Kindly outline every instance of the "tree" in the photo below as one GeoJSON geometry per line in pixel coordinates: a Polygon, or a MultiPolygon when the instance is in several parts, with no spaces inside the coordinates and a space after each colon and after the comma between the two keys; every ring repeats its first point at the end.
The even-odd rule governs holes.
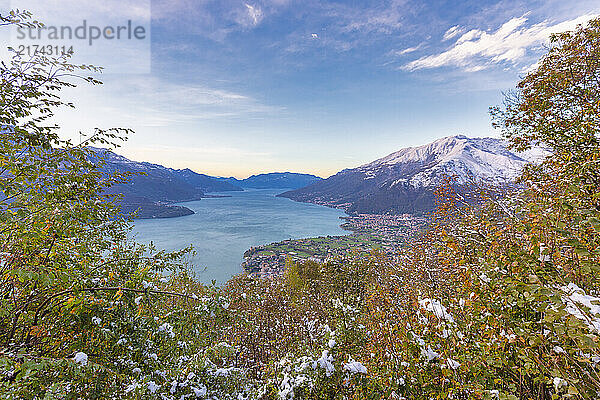
{"type": "Polygon", "coordinates": [[[419,380],[404,388],[407,397],[453,396],[498,398],[597,398],[600,388],[599,350],[600,332],[600,220],[599,196],[600,48],[600,19],[573,31],[553,36],[551,49],[541,60],[537,69],[522,79],[503,107],[492,108],[493,124],[502,130],[512,147],[522,151],[536,151],[540,146],[550,150],[550,154],[537,165],[530,165],[520,178],[521,188],[500,199],[482,192],[482,202],[465,204],[450,186],[445,189],[440,216],[425,240],[407,254],[413,268],[427,272],[425,282],[416,284],[412,296],[398,305],[402,316],[394,347],[408,365],[405,374],[419,380]]]}
{"type": "Polygon", "coordinates": [[[600,19],[589,21],[588,27],[581,27],[572,32],[556,34],[551,37],[551,47],[547,54],[541,59],[537,68],[526,76],[517,86],[517,90],[507,97],[504,107],[495,107],[491,109],[494,120],[494,126],[501,129],[516,150],[528,150],[537,145],[548,147],[553,153],[553,164],[548,163],[542,167],[551,175],[559,174],[562,179],[577,187],[578,193],[571,193],[582,202],[582,206],[588,205],[600,210],[600,167],[598,160],[598,150],[600,138],[600,45],[600,19]]]}
{"type": "MultiPolygon", "coordinates": [[[[128,240],[129,220],[121,215],[113,203],[114,197],[102,195],[105,188],[122,178],[101,175],[100,164],[93,161],[88,146],[114,146],[130,132],[126,129],[97,130],[78,145],[61,139],[52,119],[57,108],[74,106],[58,97],[63,88],[74,87],[77,80],[96,85],[101,82],[88,75],[99,71],[93,66],[76,66],[68,63],[69,55],[51,59],[40,54],[27,59],[13,51],[13,60],[0,66],[0,393],[9,398],[35,398],[62,394],[92,398],[111,391],[120,392],[131,380],[131,366],[119,364],[124,352],[115,343],[120,339],[132,342],[141,341],[160,325],[161,311],[154,314],[150,306],[155,296],[171,298],[165,304],[178,305],[192,300],[185,292],[171,290],[159,280],[165,272],[176,278],[183,267],[182,257],[187,251],[172,253],[159,252],[128,240]]],[[[16,11],[0,18],[0,25],[39,26],[28,13],[16,11]]],[[[144,346],[129,350],[130,362],[139,361],[144,346]]],[[[192,284],[183,272],[178,282],[185,288],[192,284]]]]}

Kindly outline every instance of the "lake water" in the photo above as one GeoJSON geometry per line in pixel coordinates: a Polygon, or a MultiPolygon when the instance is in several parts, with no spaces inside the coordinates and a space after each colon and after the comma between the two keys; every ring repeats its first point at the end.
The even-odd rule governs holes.
{"type": "Polygon", "coordinates": [[[220,198],[210,198],[180,204],[195,211],[195,215],[166,219],[135,220],[134,234],[138,242],[147,243],[153,242],[159,249],[176,250],[193,244],[196,254],[192,261],[197,277],[202,282],[209,283],[214,279],[219,285],[242,271],[243,253],[251,247],[284,240],[319,236],[348,234],[339,225],[344,222],[339,218],[346,214],[342,211],[312,204],[299,203],[285,198],[274,197],[285,190],[249,190],[242,192],[229,192],[221,194],[232,197],[220,198]]]}

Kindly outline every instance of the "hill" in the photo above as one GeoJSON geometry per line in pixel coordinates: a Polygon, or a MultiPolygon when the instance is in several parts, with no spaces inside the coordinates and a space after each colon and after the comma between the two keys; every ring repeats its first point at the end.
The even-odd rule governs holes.
{"type": "Polygon", "coordinates": [[[107,193],[124,195],[121,205],[123,212],[129,213],[138,210],[137,218],[163,218],[181,216],[193,214],[193,211],[185,207],[169,205],[171,203],[199,200],[208,192],[242,191],[242,188],[206,175],[197,173],[189,169],[178,170],[151,163],[133,161],[106,149],[92,148],[94,158],[104,160],[103,172],[107,174],[132,174],[128,182],[115,185],[108,189],[107,193]]]}
{"type": "Polygon", "coordinates": [[[219,178],[221,181],[230,183],[243,188],[254,189],[298,189],[322,180],[323,179],[314,175],[288,172],[276,172],[274,173],[270,173],[254,175],[248,178],[241,180],[232,177],[228,178],[219,178]]]}

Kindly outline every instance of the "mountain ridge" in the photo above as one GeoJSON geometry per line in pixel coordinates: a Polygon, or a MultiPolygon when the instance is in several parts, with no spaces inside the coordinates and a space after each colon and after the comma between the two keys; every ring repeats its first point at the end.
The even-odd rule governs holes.
{"type": "Polygon", "coordinates": [[[493,138],[469,138],[463,135],[457,135],[442,138],[424,145],[404,148],[376,160],[351,169],[346,169],[324,180],[303,188],[283,193],[279,196],[302,202],[309,202],[343,209],[350,213],[383,214],[422,214],[432,210],[435,202],[434,188],[447,176],[454,176],[456,185],[465,185],[472,177],[498,184],[511,184],[526,164],[539,160],[546,152],[542,149],[537,149],[524,153],[517,153],[510,150],[504,140],[493,138]]]}
{"type": "Polygon", "coordinates": [[[107,189],[105,193],[123,195],[120,205],[123,212],[128,214],[137,211],[137,218],[165,218],[189,215],[195,212],[184,206],[175,206],[171,203],[194,201],[211,196],[206,193],[243,191],[245,189],[292,189],[302,187],[321,179],[313,175],[287,172],[279,172],[254,175],[243,180],[238,180],[234,178],[220,178],[198,173],[188,168],[180,169],[175,169],[145,161],[133,161],[111,150],[100,148],[90,147],[92,160],[97,162],[104,161],[101,170],[104,174],[111,175],[117,173],[130,175],[128,182],[114,185],[107,189]]]}
{"type": "Polygon", "coordinates": [[[237,185],[243,188],[252,189],[298,189],[309,185],[315,182],[322,180],[322,178],[311,174],[287,172],[274,172],[270,173],[255,174],[245,179],[239,179],[232,177],[227,178],[223,177],[218,179],[237,185]]]}
{"type": "Polygon", "coordinates": [[[207,175],[197,173],[188,169],[178,170],[147,162],[141,162],[133,161],[108,149],[96,148],[91,147],[93,160],[97,162],[104,161],[100,171],[108,175],[117,173],[130,175],[128,182],[114,185],[105,190],[107,194],[119,194],[123,196],[120,205],[123,212],[129,214],[137,211],[136,218],[166,218],[183,216],[195,213],[187,207],[170,205],[173,203],[200,200],[204,197],[206,192],[217,191],[223,192],[244,190],[227,182],[222,182],[207,175]]]}

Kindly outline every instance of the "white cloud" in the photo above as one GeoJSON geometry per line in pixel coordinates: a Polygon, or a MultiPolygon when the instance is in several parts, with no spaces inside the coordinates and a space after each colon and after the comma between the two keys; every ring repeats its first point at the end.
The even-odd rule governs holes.
{"type": "Polygon", "coordinates": [[[480,30],[474,29],[469,31],[461,36],[460,36],[456,42],[456,44],[460,44],[469,41],[480,38],[484,32],[480,30]]]}
{"type": "Polygon", "coordinates": [[[423,44],[419,44],[419,45],[413,47],[409,47],[401,50],[396,50],[389,53],[391,55],[395,56],[399,56],[409,54],[414,52],[422,48],[423,46],[423,44]]]}
{"type": "Polygon", "coordinates": [[[445,41],[449,40],[460,34],[462,31],[462,27],[461,29],[459,25],[455,25],[447,30],[444,35],[442,40],[445,41]]]}
{"type": "Polygon", "coordinates": [[[245,3],[245,5],[247,12],[247,16],[244,20],[240,21],[240,25],[246,25],[255,26],[259,24],[262,20],[264,15],[261,9],[257,6],[253,6],[249,4],[245,3]]]}
{"type": "MultiPolygon", "coordinates": [[[[572,30],[578,25],[586,23],[597,16],[596,14],[587,14],[574,19],[554,24],[545,21],[529,26],[525,26],[528,20],[526,16],[510,19],[494,32],[488,32],[477,29],[471,30],[459,37],[449,49],[440,53],[423,57],[406,64],[402,68],[410,71],[447,66],[460,68],[468,72],[478,71],[497,64],[508,63],[514,65],[524,62],[530,61],[527,56],[529,50],[548,42],[549,36],[554,33],[572,30]]],[[[456,36],[453,31],[449,34],[456,36]]]]}

